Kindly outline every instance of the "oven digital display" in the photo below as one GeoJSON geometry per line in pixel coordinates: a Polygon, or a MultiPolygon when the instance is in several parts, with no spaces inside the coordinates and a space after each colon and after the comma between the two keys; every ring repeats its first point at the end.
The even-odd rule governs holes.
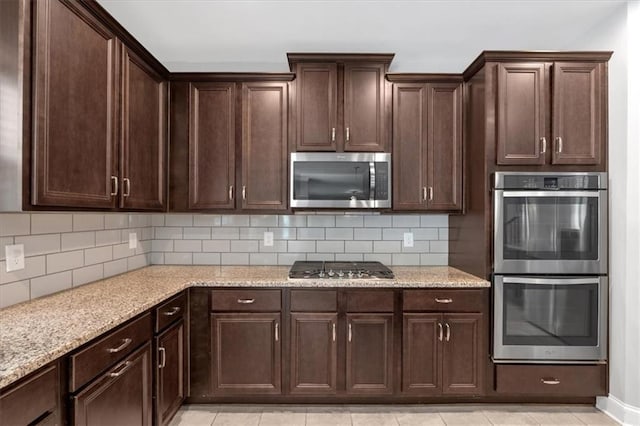
{"type": "Polygon", "coordinates": [[[554,177],[545,177],[544,180],[544,188],[547,189],[558,189],[558,178],[554,177]]]}

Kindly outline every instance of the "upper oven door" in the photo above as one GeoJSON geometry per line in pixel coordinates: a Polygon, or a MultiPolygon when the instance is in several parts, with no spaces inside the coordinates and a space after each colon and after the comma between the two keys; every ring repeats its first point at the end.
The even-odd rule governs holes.
{"type": "Polygon", "coordinates": [[[497,189],[494,195],[494,273],[541,274],[605,274],[607,270],[607,209],[606,190],[570,191],[519,191],[497,189]]]}

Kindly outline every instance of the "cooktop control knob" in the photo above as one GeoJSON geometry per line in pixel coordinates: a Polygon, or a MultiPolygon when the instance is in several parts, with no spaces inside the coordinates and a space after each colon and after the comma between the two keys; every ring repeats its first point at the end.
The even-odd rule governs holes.
{"type": "Polygon", "coordinates": [[[331,268],[328,273],[327,273],[329,277],[333,277],[335,274],[333,270],[331,268]]]}
{"type": "Polygon", "coordinates": [[[323,278],[325,275],[324,271],[320,271],[318,274],[319,279],[320,278],[323,278]]]}
{"type": "Polygon", "coordinates": [[[351,278],[349,279],[353,278],[354,274],[351,270],[349,270],[347,276],[348,274],[348,278],[351,278]]]}
{"type": "Polygon", "coordinates": [[[343,278],[345,274],[344,273],[341,269],[338,273],[338,277],[342,278],[342,276],[343,278]]]}

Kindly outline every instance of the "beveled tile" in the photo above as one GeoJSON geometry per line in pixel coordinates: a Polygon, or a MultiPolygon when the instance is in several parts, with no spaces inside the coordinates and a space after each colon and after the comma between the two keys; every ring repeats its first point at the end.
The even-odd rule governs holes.
{"type": "Polygon", "coordinates": [[[462,411],[462,408],[460,412],[453,411],[441,412],[439,413],[446,425],[492,425],[488,418],[483,415],[481,411],[462,411]]]}

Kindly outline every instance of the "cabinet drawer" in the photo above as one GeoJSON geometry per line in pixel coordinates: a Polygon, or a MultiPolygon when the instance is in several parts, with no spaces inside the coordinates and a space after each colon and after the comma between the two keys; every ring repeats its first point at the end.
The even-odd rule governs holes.
{"type": "Polygon", "coordinates": [[[113,364],[129,354],[143,343],[151,338],[152,332],[152,315],[148,313],[143,316],[110,332],[104,337],[70,356],[70,366],[71,370],[70,391],[73,392],[113,364]]]}
{"type": "Polygon", "coordinates": [[[57,363],[19,381],[9,389],[0,393],[0,425],[13,425],[30,424],[40,418],[44,421],[45,414],[50,413],[45,417],[58,421],[58,397],[59,381],[57,363]]]}
{"type": "Polygon", "coordinates": [[[337,312],[337,292],[334,290],[291,290],[291,312],[337,312]]]}
{"type": "Polygon", "coordinates": [[[170,324],[184,317],[187,308],[186,293],[183,292],[178,295],[165,302],[155,309],[155,332],[158,332],[170,324]]]}
{"type": "Polygon", "coordinates": [[[590,396],[606,395],[606,365],[496,365],[496,389],[499,394],[538,394],[572,396],[590,396]]]}
{"type": "Polygon", "coordinates": [[[213,290],[211,293],[211,306],[213,311],[232,311],[236,312],[247,311],[253,312],[266,311],[281,311],[281,290],[256,290],[252,289],[242,290],[237,290],[213,290]]]}
{"type": "Polygon", "coordinates": [[[358,312],[393,312],[394,308],[394,294],[392,290],[371,291],[367,290],[365,291],[351,291],[347,293],[347,312],[357,313],[358,312]]]}
{"type": "Polygon", "coordinates": [[[403,311],[427,311],[450,312],[482,312],[486,310],[485,305],[485,295],[483,290],[473,289],[449,289],[435,290],[430,289],[428,290],[403,290],[403,311]]]}

